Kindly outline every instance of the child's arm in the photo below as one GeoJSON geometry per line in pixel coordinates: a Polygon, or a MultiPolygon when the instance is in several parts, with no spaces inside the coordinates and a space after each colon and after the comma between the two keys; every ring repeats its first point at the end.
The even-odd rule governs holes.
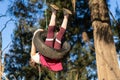
{"type": "Polygon", "coordinates": [[[36,49],[34,44],[32,40],[31,52],[30,54],[31,56],[31,62],[33,62],[34,64],[34,62],[39,64],[40,63],[39,59],[40,61],[39,57],[40,59],[39,54],[40,53],[36,53],[36,49]]]}
{"type": "Polygon", "coordinates": [[[31,50],[30,55],[33,56],[36,54],[36,49],[34,44],[32,40],[31,50]]]}
{"type": "MultiPolygon", "coordinates": [[[[30,53],[31,57],[31,61],[36,63],[40,64],[40,60],[39,53],[36,53],[36,49],[34,44],[32,39],[31,52],[30,53]]],[[[34,38],[34,34],[35,35],[37,31],[43,31],[43,29],[39,29],[35,31],[33,36],[34,38]]]]}
{"type": "MultiPolygon", "coordinates": [[[[36,50],[35,46],[33,42],[33,39],[32,40],[31,51],[30,55],[33,56],[36,54],[36,50]]],[[[43,29],[37,29],[34,33],[33,38],[34,36],[38,31],[43,31],[43,29]]]]}

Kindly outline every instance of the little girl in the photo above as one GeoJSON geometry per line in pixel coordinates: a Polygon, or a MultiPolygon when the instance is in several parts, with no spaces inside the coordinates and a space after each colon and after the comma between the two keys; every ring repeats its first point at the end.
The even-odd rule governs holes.
{"type": "MultiPolygon", "coordinates": [[[[72,15],[71,11],[65,8],[63,8],[64,18],[59,31],[56,36],[55,41],[54,38],[54,30],[56,26],[56,21],[55,23],[56,19],[56,14],[59,9],[56,5],[52,4],[50,5],[52,12],[52,13],[48,29],[47,37],[45,41],[45,44],[50,47],[57,49],[61,49],[61,41],[66,30],[69,16],[71,13],[72,15]]],[[[36,49],[32,40],[31,54],[31,58],[33,62],[40,64],[46,67],[50,70],[55,71],[61,71],[63,69],[62,62],[59,60],[53,60],[46,57],[41,54],[39,53],[41,52],[37,53],[36,54],[36,49]]],[[[40,31],[44,31],[41,29],[37,30],[34,34],[34,36],[36,32],[40,30],[40,31]]]]}

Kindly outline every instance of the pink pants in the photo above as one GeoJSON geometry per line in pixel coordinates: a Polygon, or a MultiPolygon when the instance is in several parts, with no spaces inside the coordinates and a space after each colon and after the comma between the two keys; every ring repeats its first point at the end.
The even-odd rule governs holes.
{"type": "MultiPolygon", "coordinates": [[[[47,37],[45,43],[47,45],[50,47],[57,49],[61,49],[61,41],[65,32],[65,29],[61,27],[60,28],[60,29],[57,35],[56,36],[55,41],[54,38],[54,32],[55,26],[49,26],[48,29],[47,37]]],[[[53,71],[61,71],[63,69],[62,64],[60,60],[59,61],[57,60],[53,60],[46,57],[42,55],[40,55],[40,61],[42,65],[53,71]]]]}

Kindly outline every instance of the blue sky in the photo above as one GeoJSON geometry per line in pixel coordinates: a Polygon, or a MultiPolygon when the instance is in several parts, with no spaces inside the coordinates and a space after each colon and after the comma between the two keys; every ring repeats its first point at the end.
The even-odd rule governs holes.
{"type": "MultiPolygon", "coordinates": [[[[8,44],[11,40],[11,35],[13,32],[14,27],[15,29],[14,23],[11,21],[7,23],[6,27],[2,32],[2,50],[7,46],[5,45],[9,45],[8,44]]],[[[8,6],[9,3],[8,0],[2,0],[4,1],[0,2],[0,15],[6,15],[4,14],[8,15],[6,13],[8,6]]],[[[10,20],[11,17],[7,16],[3,16],[5,17],[0,17],[0,32],[2,28],[3,29],[4,28],[7,21],[10,20]]],[[[4,52],[8,51],[9,48],[7,48],[4,52]]]]}
{"type": "MultiPolygon", "coordinates": [[[[2,51],[11,41],[11,36],[13,33],[13,29],[15,28],[14,24],[15,23],[11,21],[7,24],[6,28],[2,31],[2,51]]],[[[5,14],[8,7],[9,7],[8,4],[11,4],[7,1],[9,0],[2,0],[4,1],[0,2],[0,15],[4,15],[5,14]]],[[[109,4],[110,2],[110,9],[114,16],[115,16],[115,11],[116,3],[120,4],[120,1],[118,0],[110,0],[109,4]]],[[[0,32],[1,30],[4,26],[7,21],[11,18],[10,16],[6,16],[4,17],[0,17],[0,32]]],[[[6,49],[5,50],[3,53],[4,53],[8,52],[9,48],[9,47],[6,49]]],[[[119,6],[119,8],[120,8],[120,7],[119,6]]]]}

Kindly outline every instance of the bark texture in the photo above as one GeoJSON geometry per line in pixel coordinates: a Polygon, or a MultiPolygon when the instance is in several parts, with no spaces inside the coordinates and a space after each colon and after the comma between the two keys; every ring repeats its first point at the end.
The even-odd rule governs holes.
{"type": "Polygon", "coordinates": [[[98,77],[99,80],[120,80],[120,71],[117,59],[115,44],[114,45],[113,37],[110,27],[110,21],[108,13],[108,8],[106,2],[106,0],[89,0],[89,7],[91,11],[91,15],[92,25],[94,29],[94,42],[95,46],[96,58],[97,65],[98,77]]]}

